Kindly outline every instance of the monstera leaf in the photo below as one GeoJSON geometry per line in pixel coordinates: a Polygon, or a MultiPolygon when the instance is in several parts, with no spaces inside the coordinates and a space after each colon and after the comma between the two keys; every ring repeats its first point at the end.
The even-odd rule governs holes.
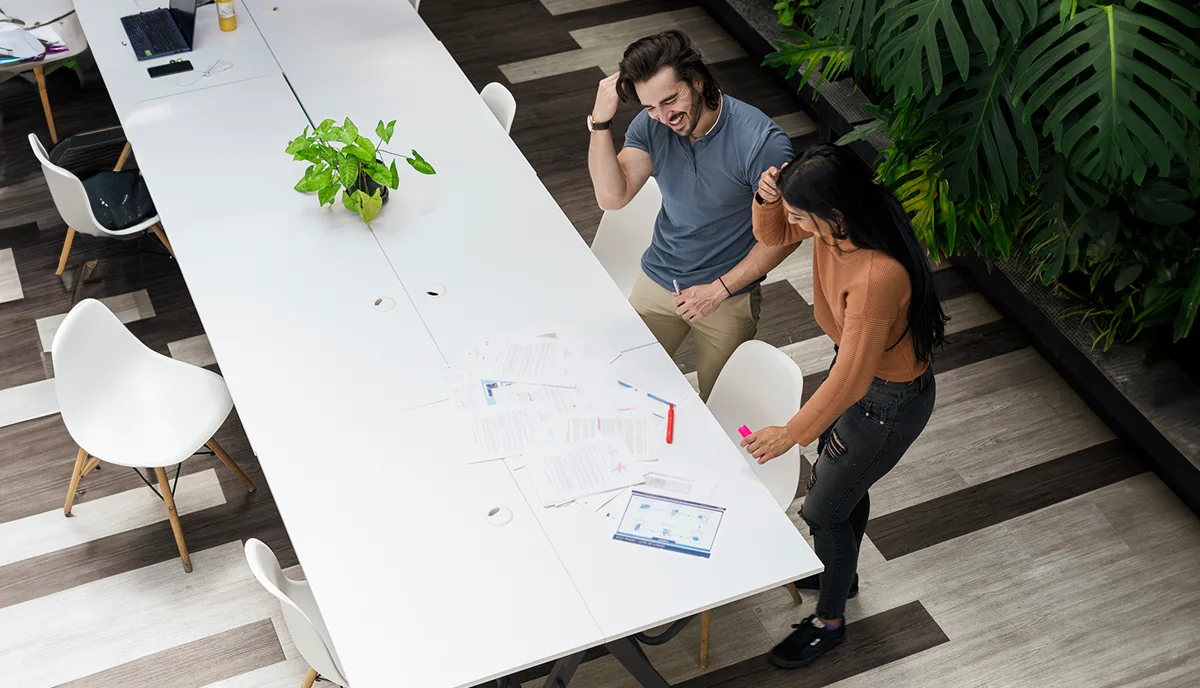
{"type": "Polygon", "coordinates": [[[796,44],[779,41],[775,43],[778,51],[766,56],[762,64],[766,66],[779,67],[787,67],[786,77],[790,78],[803,69],[802,82],[809,84],[816,69],[821,68],[820,76],[814,87],[823,79],[834,80],[850,68],[854,58],[855,50],[853,45],[842,43],[836,40],[819,41],[800,31],[787,30],[782,33],[801,43],[796,44]]]}
{"type": "Polygon", "coordinates": [[[988,64],[994,61],[1002,43],[1011,44],[1023,37],[1023,28],[1037,17],[1037,0],[888,0],[879,11],[876,21],[877,40],[876,69],[883,77],[883,85],[894,92],[896,99],[903,99],[911,93],[923,94],[929,86],[935,95],[942,91],[947,70],[940,46],[947,45],[956,71],[961,79],[966,80],[971,74],[971,48],[959,18],[960,12],[966,16],[972,35],[982,48],[988,64]],[[1005,34],[1000,33],[993,18],[992,11],[1001,18],[1005,34]]]}
{"type": "MultiPolygon", "coordinates": [[[[1172,18],[1174,23],[1195,35],[1200,18],[1180,5],[1162,0],[1128,0],[1080,8],[1060,26],[1050,25],[1026,49],[1017,62],[1014,93],[1025,96],[1025,116],[1044,106],[1050,110],[1042,129],[1075,170],[1094,180],[1142,182],[1149,168],[1157,167],[1160,175],[1167,175],[1173,156],[1189,157],[1187,131],[1200,124],[1200,106],[1196,105],[1195,91],[1200,88],[1200,46],[1170,24],[1138,11],[1139,3],[1172,18]]],[[[1055,3],[1049,3],[1043,13],[1058,15],[1055,3]]]]}
{"type": "Polygon", "coordinates": [[[840,38],[842,42],[854,44],[858,36],[864,37],[868,35],[876,14],[879,0],[823,0],[812,11],[815,35],[821,40],[840,38]]]}
{"type": "Polygon", "coordinates": [[[1039,148],[1034,127],[1024,120],[1020,106],[1010,98],[1010,75],[1017,51],[1014,45],[1006,45],[996,60],[988,65],[984,54],[977,53],[973,62],[973,75],[964,83],[950,88],[944,105],[937,96],[929,109],[935,113],[930,120],[947,127],[945,155],[936,167],[945,170],[954,198],[965,198],[973,189],[991,185],[1004,201],[1019,188],[1021,170],[1017,152],[1022,153],[1027,164],[1034,169],[1039,168],[1039,148]]]}

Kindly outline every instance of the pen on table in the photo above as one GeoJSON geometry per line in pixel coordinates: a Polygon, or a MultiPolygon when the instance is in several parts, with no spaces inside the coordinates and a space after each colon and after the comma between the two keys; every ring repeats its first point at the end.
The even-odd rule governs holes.
{"type": "Polygon", "coordinates": [[[673,434],[675,414],[675,405],[670,403],[667,417],[666,438],[666,443],[671,444],[673,441],[673,434]]]}

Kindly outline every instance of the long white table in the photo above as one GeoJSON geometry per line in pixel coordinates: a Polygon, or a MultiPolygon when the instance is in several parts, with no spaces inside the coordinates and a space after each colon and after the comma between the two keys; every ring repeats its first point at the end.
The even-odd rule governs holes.
{"type": "MultiPolygon", "coordinates": [[[[612,282],[450,57],[404,0],[352,0],[353,15],[373,17],[361,46],[344,30],[327,31],[330,12],[316,0],[239,1],[239,41],[268,45],[272,57],[263,74],[174,90],[138,83],[145,66],[101,50],[96,55],[119,113],[175,249],[182,272],[352,686],[469,686],[553,659],[567,673],[585,648],[605,644],[646,686],[665,685],[627,637],[820,570],[821,564],[612,282]],[[441,376],[442,369],[488,336],[515,331],[532,334],[552,331],[588,342],[605,361],[621,352],[610,372],[677,399],[676,440],[659,459],[720,480],[709,501],[728,508],[711,560],[616,543],[612,525],[581,508],[543,509],[522,470],[509,471],[504,462],[473,464],[441,376]],[[398,120],[390,151],[417,149],[439,170],[426,178],[401,165],[401,184],[369,231],[355,215],[291,190],[305,168],[282,150],[309,123],[348,116],[369,131],[377,120],[398,120]],[[486,514],[498,506],[514,513],[508,525],[491,525],[486,514]],[[305,50],[319,36],[329,49],[305,50]]],[[[125,0],[76,0],[86,33],[104,36],[127,10],[125,0]]]]}
{"type": "MultiPolygon", "coordinates": [[[[118,115],[123,123],[135,104],[152,99],[202,90],[268,75],[280,75],[281,70],[265,40],[248,17],[249,12],[242,0],[235,0],[235,8],[241,20],[237,31],[221,32],[217,19],[215,3],[197,8],[193,51],[139,62],[128,40],[119,18],[167,4],[164,0],[80,0],[74,4],[89,45],[104,77],[105,84],[118,115]],[[147,73],[148,68],[165,64],[176,59],[187,59],[193,66],[193,71],[151,79],[147,73]],[[202,72],[219,60],[233,66],[225,71],[213,70],[209,76],[198,78],[202,72]]],[[[222,118],[208,123],[209,127],[220,127],[234,112],[226,112],[222,118]]],[[[190,132],[179,132],[183,136],[190,132]]]]}

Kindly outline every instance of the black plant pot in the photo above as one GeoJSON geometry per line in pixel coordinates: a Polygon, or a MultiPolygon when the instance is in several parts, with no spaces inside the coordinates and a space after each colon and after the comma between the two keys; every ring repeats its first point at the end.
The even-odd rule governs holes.
{"type": "MultiPolygon", "coordinates": [[[[373,195],[376,190],[380,190],[381,200],[382,204],[386,204],[388,199],[389,188],[378,183],[363,171],[360,171],[358,179],[354,185],[350,189],[351,193],[360,189],[369,195],[373,195]]],[[[376,160],[382,165],[382,160],[376,160]]]]}

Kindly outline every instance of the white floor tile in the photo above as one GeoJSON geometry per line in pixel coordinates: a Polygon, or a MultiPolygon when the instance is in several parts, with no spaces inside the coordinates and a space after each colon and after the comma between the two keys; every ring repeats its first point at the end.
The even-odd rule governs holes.
{"type": "MultiPolygon", "coordinates": [[[[204,686],[203,688],[295,688],[301,684],[309,667],[308,663],[301,658],[296,658],[281,662],[204,686]]],[[[334,685],[328,682],[315,684],[322,687],[334,685]]]]}
{"type": "Polygon", "coordinates": [[[544,5],[551,15],[559,15],[607,6],[617,4],[626,0],[541,0],[542,4],[544,5]]]}
{"type": "Polygon", "coordinates": [[[194,572],[185,574],[177,557],[141,569],[114,576],[0,610],[0,674],[13,686],[51,686],[81,678],[160,651],[269,618],[278,603],[254,578],[245,561],[242,543],[237,541],[191,554],[194,572]]]}
{"type": "MultiPolygon", "coordinates": [[[[154,317],[155,313],[147,291],[143,289],[135,292],[117,295],[100,299],[118,318],[123,324],[154,317]]],[[[67,314],[64,313],[43,318],[36,321],[43,352],[50,352],[54,336],[67,314]]]]}
{"type": "Polygon", "coordinates": [[[745,56],[744,50],[700,7],[692,7],[571,31],[570,34],[582,49],[539,57],[499,66],[510,83],[520,83],[597,66],[607,74],[614,73],[627,45],[642,37],[669,29],[678,29],[687,33],[702,53],[706,62],[713,63],[745,56]]]}
{"type": "MultiPolygon", "coordinates": [[[[0,524],[0,540],[4,545],[0,552],[0,566],[56,551],[166,520],[167,514],[162,501],[146,485],[135,489],[92,500],[76,501],[70,519],[59,509],[0,524]]],[[[176,489],[177,510],[181,515],[224,504],[225,500],[215,469],[181,476],[176,489]]],[[[64,500],[69,471],[64,463],[64,500]]],[[[112,470],[128,470],[114,466],[112,470]]]]}
{"type": "Polygon", "coordinates": [[[53,378],[6,389],[0,391],[0,428],[29,420],[55,414],[59,409],[53,378]]]}
{"type": "Polygon", "coordinates": [[[202,367],[211,365],[217,362],[206,335],[202,334],[190,338],[168,343],[168,348],[171,356],[178,360],[202,367]]]}
{"type": "Polygon", "coordinates": [[[23,299],[23,292],[16,266],[14,254],[12,248],[0,249],[0,303],[23,299]]]}
{"type": "Polygon", "coordinates": [[[817,125],[804,112],[798,111],[775,117],[773,119],[784,131],[789,138],[796,138],[810,134],[817,131],[817,125]]]}

